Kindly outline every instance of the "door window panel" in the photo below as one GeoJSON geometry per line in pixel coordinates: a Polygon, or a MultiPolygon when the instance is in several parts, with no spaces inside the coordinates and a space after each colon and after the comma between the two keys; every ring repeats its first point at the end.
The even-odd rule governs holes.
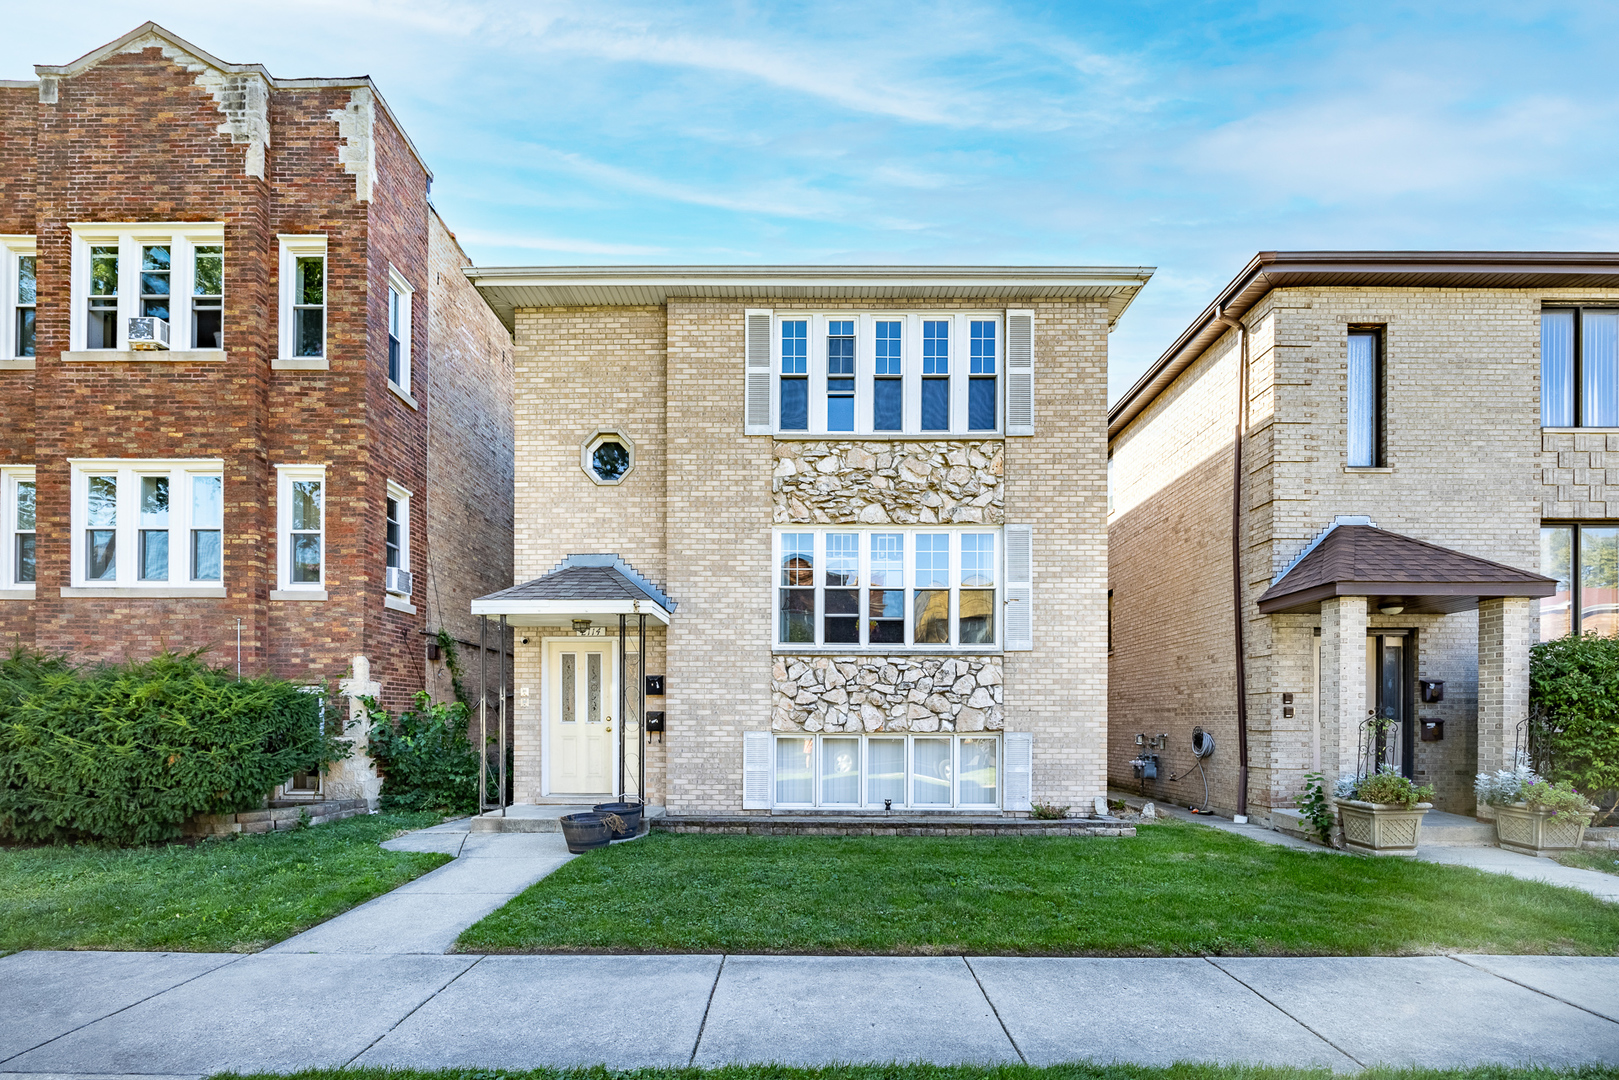
{"type": "Polygon", "coordinates": [[[577,655],[573,653],[564,653],[561,657],[561,722],[571,724],[577,722],[577,655]]]}

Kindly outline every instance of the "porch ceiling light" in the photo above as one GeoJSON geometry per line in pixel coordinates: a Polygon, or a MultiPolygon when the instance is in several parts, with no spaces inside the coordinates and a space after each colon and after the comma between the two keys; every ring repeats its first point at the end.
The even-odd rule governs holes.
{"type": "Polygon", "coordinates": [[[1378,609],[1379,614],[1390,616],[1399,615],[1404,611],[1405,606],[1403,600],[1395,599],[1379,604],[1378,609]]]}
{"type": "Polygon", "coordinates": [[[582,634],[590,628],[593,622],[590,619],[580,618],[571,620],[573,629],[576,634],[582,634]]]}

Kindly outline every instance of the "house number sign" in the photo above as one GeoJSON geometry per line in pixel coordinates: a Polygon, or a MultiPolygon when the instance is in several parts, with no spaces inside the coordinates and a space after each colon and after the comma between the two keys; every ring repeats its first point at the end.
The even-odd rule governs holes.
{"type": "Polygon", "coordinates": [[[575,630],[576,636],[583,637],[606,637],[606,628],[602,626],[591,626],[575,630]]]}

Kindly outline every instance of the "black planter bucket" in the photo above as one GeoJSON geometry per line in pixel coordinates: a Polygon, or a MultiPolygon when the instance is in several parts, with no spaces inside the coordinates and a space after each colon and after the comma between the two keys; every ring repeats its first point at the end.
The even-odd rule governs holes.
{"type": "Polygon", "coordinates": [[[560,823],[569,852],[576,854],[607,846],[612,838],[612,833],[602,815],[595,813],[577,813],[560,817],[560,823]]]}
{"type": "Polygon", "coordinates": [[[622,828],[612,828],[611,819],[608,823],[612,831],[612,839],[616,841],[631,838],[639,834],[644,808],[642,803],[615,802],[611,803],[597,804],[593,809],[596,814],[616,816],[622,823],[622,828]]]}

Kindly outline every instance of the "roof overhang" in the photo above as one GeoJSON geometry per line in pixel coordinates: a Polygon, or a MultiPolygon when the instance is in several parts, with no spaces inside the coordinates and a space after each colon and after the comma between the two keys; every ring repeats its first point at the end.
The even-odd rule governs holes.
{"type": "Polygon", "coordinates": [[[1358,581],[1354,582],[1332,582],[1258,602],[1260,614],[1291,614],[1318,613],[1323,600],[1344,596],[1364,596],[1375,602],[1402,601],[1403,613],[1418,614],[1442,614],[1473,609],[1481,599],[1508,597],[1546,597],[1556,593],[1556,582],[1548,581],[1543,584],[1520,584],[1390,581],[1358,581]]]}
{"type": "Polygon", "coordinates": [[[1107,303],[1110,328],[1153,274],[1152,267],[862,266],[732,266],[468,267],[464,272],[508,330],[514,329],[516,310],[567,307],[663,306],[672,298],[723,300],[821,299],[828,300],[981,300],[1000,303],[1061,299],[1089,299],[1107,303]]]}
{"type": "Polygon", "coordinates": [[[620,600],[531,600],[480,598],[472,601],[471,608],[473,614],[495,617],[504,615],[508,625],[523,627],[567,627],[576,619],[588,619],[594,622],[606,620],[616,625],[617,617],[623,615],[633,619],[643,614],[663,625],[668,625],[672,614],[654,601],[620,600]]]}
{"type": "Polygon", "coordinates": [[[641,615],[667,626],[677,603],[617,554],[570,554],[543,576],[472,600],[471,613],[482,616],[504,616],[508,625],[527,627],[568,626],[579,619],[614,622],[621,616],[638,619],[641,615]]]}
{"type": "Polygon", "coordinates": [[[1416,251],[1271,251],[1259,252],[1125,394],[1109,410],[1109,438],[1115,436],[1231,327],[1224,320],[1239,320],[1272,289],[1293,286],[1419,287],[1424,288],[1484,288],[1619,287],[1619,252],[1416,251]]]}

